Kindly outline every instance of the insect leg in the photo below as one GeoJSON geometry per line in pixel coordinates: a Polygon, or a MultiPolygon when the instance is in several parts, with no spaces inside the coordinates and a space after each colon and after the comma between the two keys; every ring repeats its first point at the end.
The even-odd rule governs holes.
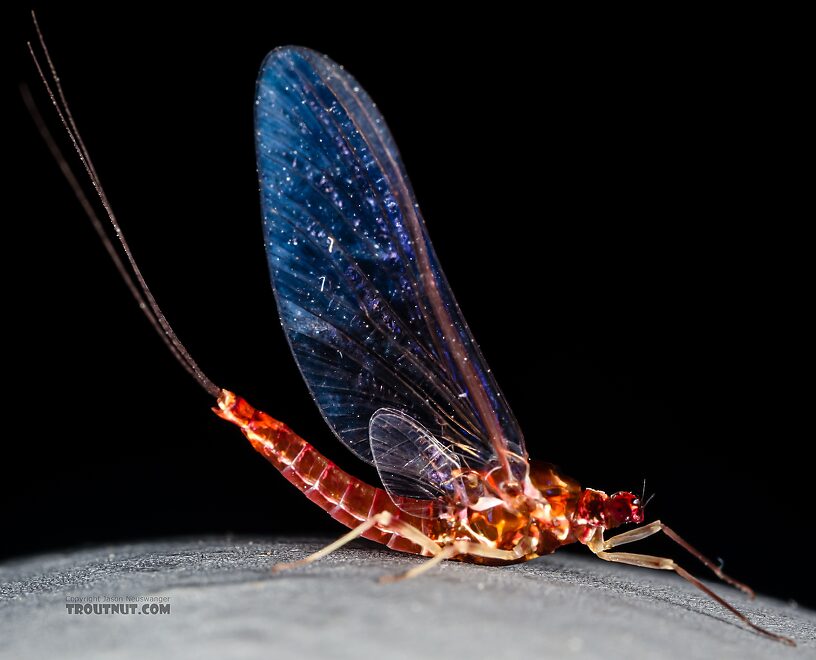
{"type": "Polygon", "coordinates": [[[789,638],[769,631],[753,623],[742,613],[719,596],[695,577],[676,564],[672,559],[647,555],[623,552],[609,552],[589,546],[599,558],[607,561],[660,570],[671,570],[681,576],[722,606],[731,612],[747,625],[759,633],[791,646],[796,646],[795,642],[789,638]]]}
{"type": "Polygon", "coordinates": [[[513,550],[500,550],[488,547],[484,545],[470,541],[455,541],[438,550],[434,556],[421,564],[401,574],[380,577],[379,581],[384,584],[413,578],[427,571],[440,563],[457,555],[469,555],[510,561],[517,560],[526,553],[513,550]]]}
{"type": "Polygon", "coordinates": [[[748,586],[728,576],[714,563],[678,535],[670,528],[658,520],[646,525],[617,535],[603,542],[603,551],[614,547],[638,541],[661,531],[699,560],[723,581],[741,590],[751,598],[755,597],[754,591],[748,586]]]}
{"type": "Polygon", "coordinates": [[[275,564],[272,568],[273,573],[306,565],[324,557],[357,538],[373,527],[377,527],[400,535],[414,542],[432,555],[441,551],[438,545],[416,528],[401,521],[395,520],[390,512],[383,511],[369,518],[337,540],[305,558],[291,562],[283,562],[275,564]]]}

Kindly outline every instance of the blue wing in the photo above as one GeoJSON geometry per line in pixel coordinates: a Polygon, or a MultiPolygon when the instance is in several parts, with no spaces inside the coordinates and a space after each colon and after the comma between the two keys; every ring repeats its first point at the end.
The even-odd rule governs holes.
{"type": "MultiPolygon", "coordinates": [[[[503,465],[517,473],[527,464],[523,436],[465,322],[438,263],[394,141],[379,111],[354,79],[330,59],[306,48],[284,47],[270,53],[262,67],[256,89],[256,143],[267,256],[282,324],[305,381],[327,422],[341,441],[360,458],[373,464],[368,424],[377,409],[386,408],[404,413],[426,429],[468,467],[485,470],[503,465]]],[[[433,478],[427,471],[413,476],[417,481],[433,478]]],[[[428,494],[416,488],[417,498],[428,494]]]]}

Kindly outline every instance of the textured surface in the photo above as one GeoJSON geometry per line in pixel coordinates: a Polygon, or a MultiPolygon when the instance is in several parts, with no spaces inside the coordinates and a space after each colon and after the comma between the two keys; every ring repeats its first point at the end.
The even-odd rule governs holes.
{"type": "Polygon", "coordinates": [[[732,601],[768,628],[795,637],[800,646],[793,650],[742,629],[735,620],[672,575],[611,565],[593,558],[558,554],[517,566],[494,568],[448,562],[424,578],[386,586],[377,583],[376,576],[398,572],[423,560],[361,544],[341,550],[319,564],[290,573],[273,575],[267,569],[275,559],[291,559],[318,547],[319,541],[295,542],[266,539],[209,538],[111,546],[25,558],[0,566],[0,658],[96,658],[177,657],[216,658],[234,657],[365,658],[623,658],[816,658],[816,612],[762,598],[752,603],[736,592],[725,589],[732,601]],[[106,596],[168,596],[172,611],[165,615],[74,615],[66,612],[66,596],[106,596]]]}

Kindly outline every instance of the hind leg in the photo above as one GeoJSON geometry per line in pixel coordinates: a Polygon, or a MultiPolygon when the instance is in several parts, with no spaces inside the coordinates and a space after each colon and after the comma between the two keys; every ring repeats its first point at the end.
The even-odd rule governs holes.
{"type": "Polygon", "coordinates": [[[395,519],[389,511],[383,511],[372,516],[350,531],[332,543],[304,558],[293,562],[283,562],[275,564],[272,568],[272,572],[278,572],[310,564],[326,556],[359,537],[372,528],[376,527],[384,531],[396,533],[417,544],[430,554],[435,555],[440,552],[441,547],[417,528],[395,519]]]}

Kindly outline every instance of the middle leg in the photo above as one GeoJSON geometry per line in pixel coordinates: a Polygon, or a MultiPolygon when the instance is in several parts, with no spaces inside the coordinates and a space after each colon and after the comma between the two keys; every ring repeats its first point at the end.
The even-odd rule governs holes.
{"type": "Polygon", "coordinates": [[[382,576],[379,581],[383,583],[391,583],[416,577],[429,570],[443,561],[459,555],[467,555],[510,561],[518,560],[526,553],[518,546],[512,550],[501,550],[489,547],[472,541],[460,540],[441,547],[434,556],[421,564],[400,574],[382,576]]]}

